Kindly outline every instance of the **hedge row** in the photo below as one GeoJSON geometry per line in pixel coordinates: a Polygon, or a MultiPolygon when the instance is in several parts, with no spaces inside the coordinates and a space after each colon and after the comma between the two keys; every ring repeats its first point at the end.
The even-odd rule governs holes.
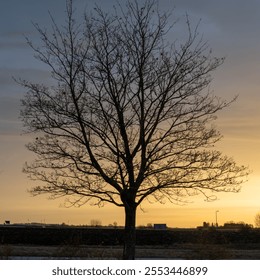
{"type": "MultiPolygon", "coordinates": [[[[0,244],[21,244],[44,245],[62,245],[66,244],[99,245],[119,245],[123,244],[123,229],[119,228],[100,228],[66,227],[24,227],[2,226],[0,229],[0,244]]],[[[143,229],[137,229],[137,245],[169,245],[177,243],[197,243],[220,244],[245,243],[260,243],[260,230],[223,231],[214,230],[200,231],[196,229],[192,230],[165,230],[143,229]]]]}

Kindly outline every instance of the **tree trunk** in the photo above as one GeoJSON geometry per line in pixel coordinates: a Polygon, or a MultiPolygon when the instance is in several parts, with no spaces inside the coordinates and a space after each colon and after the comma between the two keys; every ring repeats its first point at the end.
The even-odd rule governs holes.
{"type": "Polygon", "coordinates": [[[130,205],[132,206],[127,205],[126,207],[125,205],[125,225],[124,240],[124,244],[123,259],[126,260],[131,260],[135,259],[135,253],[136,233],[136,206],[134,205],[130,205]]]}

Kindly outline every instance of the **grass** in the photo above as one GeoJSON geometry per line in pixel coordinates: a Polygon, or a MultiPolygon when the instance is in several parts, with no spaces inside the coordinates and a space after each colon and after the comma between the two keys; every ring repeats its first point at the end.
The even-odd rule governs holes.
{"type": "MultiPolygon", "coordinates": [[[[240,259],[260,259],[260,248],[254,249],[252,244],[252,249],[240,249],[227,246],[212,244],[176,244],[173,246],[168,247],[162,246],[136,246],[136,259],[188,259],[186,260],[194,259],[202,260],[204,259],[211,260],[240,259]]],[[[19,258],[26,259],[40,258],[47,259],[94,259],[98,260],[109,259],[121,259],[122,253],[122,246],[92,246],[72,245],[66,244],[61,246],[41,246],[19,245],[0,245],[0,259],[12,259],[14,256],[19,258]]]]}

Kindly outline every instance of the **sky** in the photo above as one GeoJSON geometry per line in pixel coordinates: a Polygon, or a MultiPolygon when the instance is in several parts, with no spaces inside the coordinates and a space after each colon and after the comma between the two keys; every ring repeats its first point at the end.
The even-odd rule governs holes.
{"type": "MultiPolygon", "coordinates": [[[[145,225],[149,223],[165,223],[171,227],[196,227],[204,222],[215,223],[216,219],[220,225],[228,221],[243,222],[254,224],[254,217],[260,210],[260,75],[260,1],[254,0],[175,0],[159,0],[159,7],[161,11],[174,9],[172,14],[178,18],[183,19],[186,13],[190,16],[191,22],[195,24],[201,19],[199,30],[212,49],[214,55],[218,57],[225,57],[225,63],[213,73],[213,79],[210,88],[214,93],[228,100],[238,95],[238,100],[219,114],[215,124],[224,137],[218,144],[217,148],[235,159],[238,164],[247,165],[252,172],[238,194],[230,193],[219,194],[217,200],[213,202],[206,202],[203,197],[192,198],[190,203],[181,206],[170,204],[143,204],[142,209],[138,209],[137,218],[137,225],[145,225]]],[[[1,1],[0,20],[0,224],[7,220],[13,223],[41,222],[46,223],[89,224],[92,219],[100,220],[104,226],[115,222],[119,225],[124,225],[124,214],[123,209],[112,205],[107,205],[102,208],[86,205],[80,208],[64,208],[62,200],[48,200],[46,196],[33,197],[26,191],[36,183],[30,181],[22,171],[24,163],[33,159],[33,155],[26,150],[25,145],[30,139],[29,135],[22,134],[22,124],[19,118],[20,106],[20,100],[25,94],[24,88],[20,87],[13,78],[24,78],[33,81],[49,82],[49,74],[48,69],[34,58],[34,54],[26,42],[25,37],[29,37],[34,42],[39,42],[39,36],[33,27],[32,22],[36,22],[42,27],[50,28],[49,10],[59,25],[65,20],[65,0],[9,0],[1,1]]],[[[113,0],[75,0],[77,11],[91,10],[95,2],[108,12],[118,2],[113,0]]],[[[180,25],[180,34],[183,29],[180,25]]]]}

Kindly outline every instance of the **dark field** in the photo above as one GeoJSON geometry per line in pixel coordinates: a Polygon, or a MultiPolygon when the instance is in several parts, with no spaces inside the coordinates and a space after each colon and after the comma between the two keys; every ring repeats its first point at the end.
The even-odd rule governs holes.
{"type": "MultiPolygon", "coordinates": [[[[93,259],[120,259],[122,254],[123,234],[123,229],[119,228],[107,228],[52,226],[41,227],[39,226],[15,226],[8,225],[4,226],[0,226],[0,259],[27,258],[48,258],[93,259]]],[[[143,229],[137,229],[137,248],[136,257],[143,259],[149,258],[170,259],[260,259],[260,229],[245,229],[236,230],[223,230],[209,229],[205,230],[191,229],[169,229],[165,230],[143,229]]]]}

